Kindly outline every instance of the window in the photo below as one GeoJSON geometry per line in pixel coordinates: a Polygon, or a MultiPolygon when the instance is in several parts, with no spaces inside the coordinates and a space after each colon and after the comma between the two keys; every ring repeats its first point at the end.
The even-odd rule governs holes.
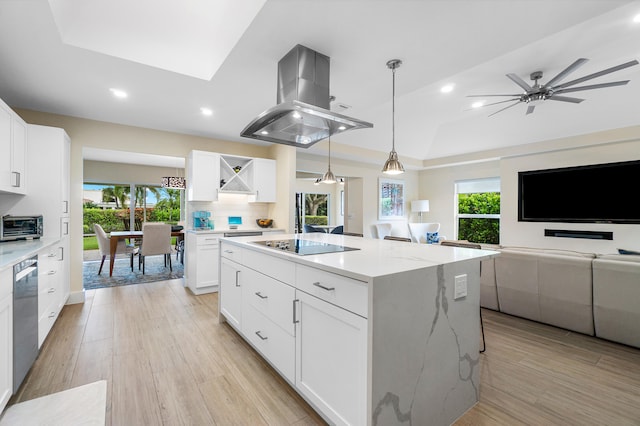
{"type": "Polygon", "coordinates": [[[456,182],[456,192],[457,208],[456,212],[457,238],[477,243],[499,244],[500,216],[500,178],[488,178],[486,179],[468,180],[456,182]]]}

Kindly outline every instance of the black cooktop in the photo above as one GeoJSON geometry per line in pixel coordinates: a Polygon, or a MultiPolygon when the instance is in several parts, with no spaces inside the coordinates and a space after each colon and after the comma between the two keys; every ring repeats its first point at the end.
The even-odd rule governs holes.
{"type": "Polygon", "coordinates": [[[312,255],[328,253],[344,252],[348,251],[359,250],[358,248],[355,248],[331,244],[317,241],[300,239],[286,239],[282,240],[253,241],[253,243],[274,249],[296,254],[299,255],[312,255]]]}

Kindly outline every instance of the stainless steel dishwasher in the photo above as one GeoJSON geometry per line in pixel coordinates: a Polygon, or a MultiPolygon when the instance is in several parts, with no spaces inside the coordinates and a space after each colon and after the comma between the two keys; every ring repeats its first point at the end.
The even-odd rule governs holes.
{"type": "Polygon", "coordinates": [[[38,264],[37,255],[14,265],[13,319],[13,392],[15,393],[19,388],[38,355],[38,264]]]}

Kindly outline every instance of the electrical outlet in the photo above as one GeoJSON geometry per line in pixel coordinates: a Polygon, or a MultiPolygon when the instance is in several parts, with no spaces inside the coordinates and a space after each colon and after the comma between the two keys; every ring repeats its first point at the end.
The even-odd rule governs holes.
{"type": "Polygon", "coordinates": [[[456,300],[465,297],[467,294],[467,274],[455,276],[454,285],[454,300],[456,300]]]}

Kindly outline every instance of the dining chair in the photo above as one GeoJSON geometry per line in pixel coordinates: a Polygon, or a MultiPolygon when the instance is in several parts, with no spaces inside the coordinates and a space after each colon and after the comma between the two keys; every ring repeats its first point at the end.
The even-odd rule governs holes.
{"type": "Polygon", "coordinates": [[[337,226],[329,233],[334,234],[343,234],[344,228],[343,224],[338,226],[337,226]]]}
{"type": "Polygon", "coordinates": [[[379,239],[384,239],[384,237],[391,234],[392,224],[388,223],[378,223],[373,225],[376,231],[378,240],[379,239]]]}
{"type": "Polygon", "coordinates": [[[321,229],[315,227],[311,225],[305,224],[304,227],[304,232],[307,233],[311,233],[316,232],[321,233],[325,233],[325,231],[321,229]]]}
{"type": "Polygon", "coordinates": [[[172,249],[171,244],[171,225],[162,223],[144,223],[142,227],[142,243],[140,248],[139,265],[139,269],[142,268],[143,276],[145,273],[145,256],[164,255],[166,268],[168,259],[170,271],[172,271],[171,258],[172,249]]]}
{"type": "MultiPolygon", "coordinates": [[[[101,262],[98,273],[100,276],[106,257],[110,255],[110,238],[100,224],[93,224],[94,232],[96,236],[101,257],[101,262]]],[[[124,253],[130,256],[130,265],[132,271],[133,269],[133,262],[134,256],[139,252],[138,247],[132,244],[126,244],[125,240],[119,240],[116,249],[116,255],[119,253],[124,253]]]]}

